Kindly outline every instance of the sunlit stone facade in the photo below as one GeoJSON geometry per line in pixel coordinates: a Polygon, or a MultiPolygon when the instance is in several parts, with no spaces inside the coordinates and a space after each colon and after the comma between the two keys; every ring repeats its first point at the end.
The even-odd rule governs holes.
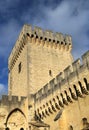
{"type": "Polygon", "coordinates": [[[89,122],[89,113],[88,115],[89,107],[89,51],[82,55],[82,63],[78,58],[75,62],[71,53],[72,47],[72,38],[68,35],[64,35],[60,33],[54,33],[48,30],[45,31],[38,27],[33,28],[29,25],[24,25],[16,43],[10,55],[8,62],[8,67],[9,71],[8,78],[8,96],[4,95],[0,101],[0,130],[58,130],[88,130],[89,125],[88,120],[89,122]]]}

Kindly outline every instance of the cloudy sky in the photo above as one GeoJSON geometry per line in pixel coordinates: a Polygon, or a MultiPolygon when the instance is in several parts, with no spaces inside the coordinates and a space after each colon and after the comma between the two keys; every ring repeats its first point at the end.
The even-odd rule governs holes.
{"type": "Polygon", "coordinates": [[[8,83],[7,81],[8,77],[8,65],[7,67],[8,61],[8,57],[11,51],[11,50],[15,43],[21,30],[21,29],[25,23],[42,27],[43,29],[47,29],[52,30],[55,32],[61,32],[64,34],[68,34],[72,35],[73,46],[73,50],[72,52],[75,59],[79,57],[85,52],[89,49],[89,0],[0,0],[0,95],[3,94],[7,93],[7,89],[8,83]]]}

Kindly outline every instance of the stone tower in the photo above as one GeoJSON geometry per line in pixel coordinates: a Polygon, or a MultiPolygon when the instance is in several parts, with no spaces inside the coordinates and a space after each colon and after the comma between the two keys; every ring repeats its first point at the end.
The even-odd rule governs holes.
{"type": "Polygon", "coordinates": [[[54,33],[50,31],[44,31],[40,28],[36,27],[35,26],[33,30],[30,25],[24,25],[24,26],[14,47],[10,55],[8,64],[9,68],[9,95],[26,96],[30,94],[32,94],[36,92],[43,86],[56,76],[58,74],[64,70],[64,68],[65,68],[73,62],[73,59],[71,53],[72,45],[72,41],[71,36],[67,35],[64,36],[60,33],[54,33]]]}
{"type": "Polygon", "coordinates": [[[32,28],[32,27],[28,25],[24,25],[24,26],[14,47],[9,58],[8,64],[9,72],[9,90],[8,96],[4,94],[0,100],[0,130],[39,130],[88,130],[89,128],[89,70],[89,51],[82,55],[81,59],[82,60],[78,59],[74,62],[71,54],[72,44],[71,36],[67,35],[64,36],[60,33],[53,33],[50,31],[44,31],[37,27],[32,28]]]}

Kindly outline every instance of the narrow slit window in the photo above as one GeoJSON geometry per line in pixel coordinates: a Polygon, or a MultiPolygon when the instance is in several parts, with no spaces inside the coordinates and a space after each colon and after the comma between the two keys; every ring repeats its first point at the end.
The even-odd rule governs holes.
{"type": "Polygon", "coordinates": [[[21,71],[22,66],[21,61],[18,66],[18,73],[22,72],[21,71]]]}
{"type": "Polygon", "coordinates": [[[49,75],[52,76],[52,72],[53,71],[49,70],[49,75]]]}

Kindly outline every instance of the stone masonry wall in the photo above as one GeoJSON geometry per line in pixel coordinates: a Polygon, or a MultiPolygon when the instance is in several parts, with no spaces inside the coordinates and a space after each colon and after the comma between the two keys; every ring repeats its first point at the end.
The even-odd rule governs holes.
{"type": "Polygon", "coordinates": [[[72,63],[72,66],[67,67],[64,71],[64,72],[57,75],[55,79],[52,80],[37,92],[34,96],[35,96],[36,112],[37,116],[45,121],[47,123],[48,121],[50,125],[52,130],[71,130],[73,126],[73,129],[76,130],[81,130],[84,128],[83,119],[87,119],[88,122],[89,120],[89,116],[88,112],[89,108],[89,70],[89,51],[82,56],[82,64],[80,64],[80,60],[79,59],[72,63]],[[54,120],[58,113],[60,115],[58,119],[54,120]]]}
{"type": "Polygon", "coordinates": [[[3,95],[1,100],[0,101],[0,130],[5,130],[5,128],[9,128],[11,129],[18,130],[19,127],[19,129],[23,126],[26,130],[28,127],[28,102],[26,97],[19,97],[19,98],[15,96],[9,97],[11,96],[3,95]],[[20,126],[22,125],[19,125],[23,123],[22,120],[24,120],[24,124],[25,125],[20,126]]]}
{"type": "Polygon", "coordinates": [[[40,119],[46,123],[50,125],[50,130],[82,130],[89,125],[89,116],[88,112],[89,108],[89,57],[89,51],[85,53],[82,57],[82,63],[79,58],[74,62],[71,54],[72,44],[71,36],[68,35],[64,36],[60,33],[54,33],[50,31],[44,31],[37,27],[32,28],[32,27],[28,25],[24,25],[16,44],[13,49],[9,58],[8,64],[9,72],[9,97],[12,97],[11,102],[10,99],[4,96],[0,102],[0,121],[2,122],[0,128],[3,129],[5,128],[7,117],[8,117],[8,127],[13,129],[18,128],[16,130],[21,128],[21,121],[24,124],[22,127],[28,127],[23,122],[28,122],[33,118],[34,114],[40,119]],[[27,96],[27,103],[29,99],[29,104],[24,102],[19,103],[17,97],[10,95],[17,95],[18,97],[23,96],[27,96]],[[10,119],[7,115],[11,112],[10,119]],[[27,121],[25,119],[23,115],[26,115],[27,121]],[[17,123],[20,117],[22,120],[17,123]],[[16,119],[14,123],[13,122],[14,117],[16,119]],[[27,111],[29,107],[29,112],[27,111]],[[17,116],[15,116],[18,115],[18,119],[17,116]],[[32,100],[31,98],[32,95],[32,100]],[[34,101],[33,99],[34,96],[34,101]],[[28,119],[29,116],[29,121],[28,119]]]}
{"type": "Polygon", "coordinates": [[[9,90],[9,95],[22,96],[27,96],[28,92],[27,83],[27,78],[28,80],[27,75],[27,48],[26,41],[22,41],[22,44],[18,46],[14,47],[16,48],[16,51],[13,58],[13,62],[9,63],[9,84],[8,82],[9,90]]]}
{"type": "Polygon", "coordinates": [[[9,93],[10,95],[25,96],[29,94],[35,93],[38,90],[44,85],[54,77],[60,72],[67,66],[72,63],[73,59],[71,53],[72,45],[72,41],[71,36],[67,35],[63,36],[63,34],[59,33],[54,33],[50,31],[45,31],[40,28],[36,27],[35,26],[33,30],[30,25],[24,25],[24,26],[14,47],[11,53],[8,61],[9,71],[9,93]],[[21,71],[19,74],[18,70],[20,63],[21,65],[21,71]]]}
{"type": "Polygon", "coordinates": [[[45,45],[43,41],[43,43],[39,43],[40,41],[37,43],[36,39],[34,38],[31,40],[29,37],[29,42],[28,46],[29,45],[28,49],[29,51],[28,50],[29,60],[29,91],[30,93],[34,93],[36,92],[44,85],[56,76],[59,72],[63,71],[64,68],[68,66],[68,65],[72,63],[73,59],[72,61],[72,55],[71,57],[70,51],[67,51],[63,49],[63,48],[62,46],[59,50],[58,46],[55,50],[55,47],[52,47],[49,45],[46,44],[52,44],[50,43],[45,43],[45,45]]]}

